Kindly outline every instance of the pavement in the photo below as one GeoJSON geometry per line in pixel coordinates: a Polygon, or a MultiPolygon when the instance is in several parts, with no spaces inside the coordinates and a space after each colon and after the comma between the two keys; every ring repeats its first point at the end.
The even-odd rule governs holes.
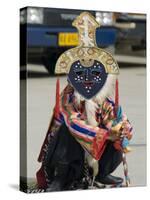
{"type": "MultiPolygon", "coordinates": [[[[134,135],[131,143],[132,153],[127,154],[127,158],[129,170],[131,181],[131,186],[142,186],[146,185],[146,68],[143,66],[134,66],[132,67],[121,67],[120,70],[119,84],[120,92],[120,103],[124,111],[127,115],[134,128],[134,135]]],[[[55,89],[56,77],[51,77],[47,76],[47,72],[43,66],[30,65],[28,65],[28,70],[30,70],[30,77],[27,81],[27,146],[27,177],[34,180],[36,171],[40,168],[40,163],[37,162],[38,155],[42,144],[45,137],[52,113],[55,102],[55,89]],[[42,76],[37,73],[33,72],[36,69],[42,73],[42,76]]],[[[119,175],[123,177],[123,168],[122,163],[117,169],[114,174],[119,175]]],[[[66,83],[66,79],[65,75],[60,77],[61,86],[61,90],[65,87],[66,83]]],[[[21,82],[21,88],[24,83],[24,79],[21,82]]],[[[26,174],[20,174],[23,176],[26,174]]]]}

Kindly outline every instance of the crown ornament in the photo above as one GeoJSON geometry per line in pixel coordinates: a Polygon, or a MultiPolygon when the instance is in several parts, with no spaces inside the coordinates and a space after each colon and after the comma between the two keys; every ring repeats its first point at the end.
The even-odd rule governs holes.
{"type": "Polygon", "coordinates": [[[62,54],[61,54],[56,63],[55,70],[55,74],[68,74],[73,63],[80,59],[81,64],[86,67],[90,67],[92,64],[94,60],[96,60],[100,62],[104,65],[106,72],[106,73],[115,74],[119,74],[119,67],[117,63],[113,57],[110,53],[103,49],[98,47],[96,43],[96,28],[100,27],[100,25],[92,15],[88,12],[83,12],[73,21],[72,25],[76,27],[78,31],[79,43],[77,47],[69,49],[62,54]]]}

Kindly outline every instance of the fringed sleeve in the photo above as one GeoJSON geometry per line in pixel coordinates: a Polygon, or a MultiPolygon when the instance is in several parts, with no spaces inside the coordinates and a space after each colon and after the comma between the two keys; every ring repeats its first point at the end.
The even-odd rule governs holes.
{"type": "Polygon", "coordinates": [[[102,108],[102,120],[103,126],[107,128],[109,130],[111,130],[112,127],[118,123],[122,123],[123,124],[121,130],[121,134],[130,140],[132,137],[133,133],[133,129],[125,113],[123,113],[121,107],[118,107],[121,109],[117,112],[119,113],[116,115],[115,110],[115,106],[114,102],[110,99],[108,99],[103,103],[102,108]]]}
{"type": "Polygon", "coordinates": [[[71,133],[75,138],[81,145],[81,146],[89,152],[95,159],[99,160],[104,150],[106,141],[108,137],[108,133],[107,129],[92,126],[88,124],[86,120],[83,120],[79,117],[81,117],[81,113],[77,112],[75,109],[74,105],[74,101],[72,98],[72,93],[70,92],[68,92],[68,88],[66,88],[63,93],[61,99],[61,113],[63,116],[65,122],[71,133]]]}

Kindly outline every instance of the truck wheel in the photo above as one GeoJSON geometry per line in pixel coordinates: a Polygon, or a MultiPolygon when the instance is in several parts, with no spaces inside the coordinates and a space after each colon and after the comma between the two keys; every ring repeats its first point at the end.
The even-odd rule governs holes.
{"type": "Polygon", "coordinates": [[[44,52],[43,53],[42,60],[44,65],[48,71],[50,75],[54,75],[55,69],[55,67],[57,60],[61,54],[67,50],[68,50],[68,48],[64,48],[60,47],[62,48],[46,48],[44,52]]]}
{"type": "Polygon", "coordinates": [[[55,66],[57,59],[57,57],[55,60],[55,55],[54,57],[52,53],[51,56],[45,55],[42,57],[42,60],[43,64],[48,71],[50,75],[53,75],[55,70],[55,66]]]}

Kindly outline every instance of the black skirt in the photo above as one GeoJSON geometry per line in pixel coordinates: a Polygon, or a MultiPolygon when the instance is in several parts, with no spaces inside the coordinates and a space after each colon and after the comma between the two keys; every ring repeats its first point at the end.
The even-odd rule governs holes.
{"type": "MultiPolygon", "coordinates": [[[[63,177],[65,184],[63,185],[70,185],[72,182],[77,181],[81,181],[82,178],[83,180],[84,172],[84,151],[80,144],[79,144],[71,134],[65,123],[61,125],[61,126],[57,133],[54,135],[49,144],[48,149],[45,155],[45,160],[44,158],[43,165],[46,172],[47,178],[47,179],[50,183],[54,180],[55,180],[56,173],[56,169],[60,166],[66,166],[62,169],[64,170],[65,168],[65,172],[58,172],[60,173],[64,173],[63,177]]],[[[114,171],[121,162],[122,160],[122,153],[114,148],[113,144],[112,142],[108,142],[101,158],[99,161],[99,172],[97,176],[102,177],[106,176],[114,171]]]]}

